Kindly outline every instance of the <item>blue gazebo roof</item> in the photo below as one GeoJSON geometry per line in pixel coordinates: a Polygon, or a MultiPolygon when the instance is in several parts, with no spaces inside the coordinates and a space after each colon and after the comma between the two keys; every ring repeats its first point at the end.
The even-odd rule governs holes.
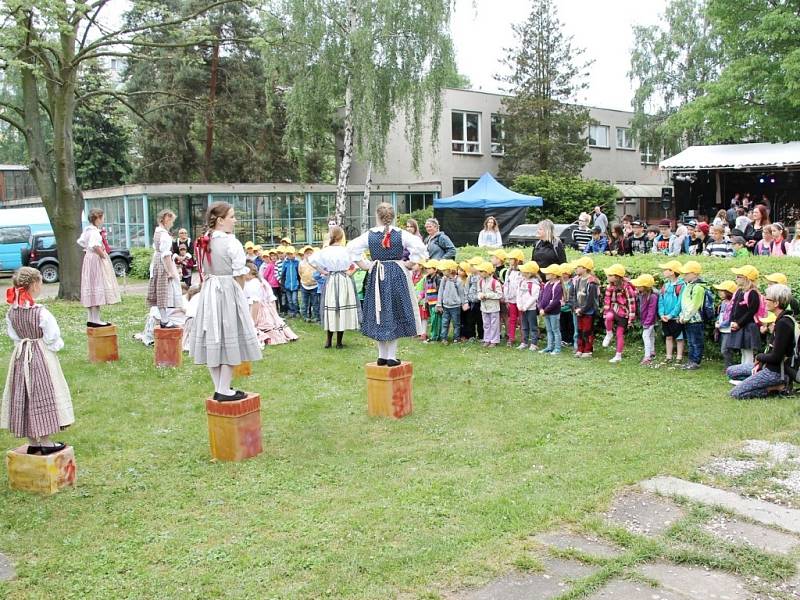
{"type": "Polygon", "coordinates": [[[451,197],[434,200],[434,208],[469,208],[478,209],[485,208],[540,207],[544,204],[542,197],[525,195],[512,191],[501,184],[488,172],[483,174],[479,180],[465,191],[451,197]]]}

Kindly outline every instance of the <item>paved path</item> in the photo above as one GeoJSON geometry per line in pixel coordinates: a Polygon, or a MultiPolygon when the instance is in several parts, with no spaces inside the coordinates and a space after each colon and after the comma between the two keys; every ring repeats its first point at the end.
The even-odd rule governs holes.
{"type": "Polygon", "coordinates": [[[7,581],[11,580],[15,578],[15,571],[13,565],[8,557],[0,553],[0,581],[7,581]]]}
{"type": "MultiPolygon", "coordinates": [[[[141,280],[129,280],[118,279],[120,290],[123,294],[136,295],[146,295],[149,282],[141,280]]],[[[44,284],[40,298],[45,299],[51,299],[57,296],[59,284],[44,284]]],[[[5,298],[6,290],[10,285],[10,279],[3,279],[1,285],[0,293],[2,294],[2,298],[5,298]]]]}

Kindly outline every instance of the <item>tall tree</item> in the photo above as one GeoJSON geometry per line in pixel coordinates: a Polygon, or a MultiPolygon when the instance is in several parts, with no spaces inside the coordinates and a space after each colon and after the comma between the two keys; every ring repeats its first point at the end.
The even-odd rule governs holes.
{"type": "Polygon", "coordinates": [[[331,135],[331,124],[340,113],[343,144],[337,179],[336,218],[340,223],[346,211],[347,188],[354,153],[380,169],[384,163],[385,148],[390,126],[398,112],[405,113],[407,137],[411,143],[413,164],[419,164],[424,117],[428,114],[436,132],[441,112],[441,90],[446,81],[452,81],[454,55],[448,27],[453,0],[275,0],[266,22],[270,33],[265,37],[264,54],[269,70],[281,73],[283,79],[291,84],[286,93],[288,120],[286,143],[303,158],[310,139],[331,135]],[[276,48],[274,40],[281,40],[286,43],[276,48]]]}
{"type": "Polygon", "coordinates": [[[168,29],[195,18],[213,7],[230,0],[210,0],[185,16],[168,15],[165,19],[146,22],[136,27],[110,27],[99,24],[101,15],[110,0],[8,0],[0,4],[0,70],[18,86],[17,98],[0,100],[0,119],[22,132],[25,138],[32,175],[51,222],[59,247],[61,278],[58,297],[78,299],[80,291],[80,258],[75,241],[80,233],[83,199],[76,175],[73,126],[76,108],[90,97],[106,94],[126,103],[125,95],[114,89],[79,94],[78,76],[84,62],[108,56],[134,56],[137,48],[147,47],[140,37],[148,31],[168,29]],[[52,130],[52,139],[48,138],[47,129],[52,130]]]}
{"type": "Polygon", "coordinates": [[[512,95],[502,101],[506,112],[504,126],[507,133],[505,152],[500,171],[502,177],[512,179],[521,174],[533,174],[543,171],[577,175],[590,158],[585,144],[587,129],[591,121],[588,108],[576,104],[578,94],[588,86],[587,70],[591,63],[583,61],[583,50],[574,47],[572,37],[565,35],[554,2],[550,0],[534,0],[531,12],[525,23],[512,25],[518,46],[506,50],[505,65],[510,68],[510,74],[500,79],[506,82],[512,95]]]}
{"type": "Polygon", "coordinates": [[[86,61],[79,77],[78,94],[86,100],[76,107],[74,123],[74,138],[77,182],[81,189],[87,189],[116,186],[124,183],[131,172],[130,155],[130,124],[126,113],[120,103],[110,96],[101,94],[92,97],[92,93],[112,87],[109,75],[97,61],[86,61]]]}
{"type": "Polygon", "coordinates": [[[634,39],[629,76],[636,87],[633,101],[634,115],[632,129],[641,147],[648,147],[654,152],[675,153],[685,146],[700,142],[704,137],[702,125],[689,125],[672,118],[681,108],[704,94],[705,87],[717,74],[719,62],[719,40],[712,32],[706,9],[706,0],[670,0],[662,19],[663,25],[633,27],[634,39]]]}
{"type": "Polygon", "coordinates": [[[756,141],[781,142],[800,139],[800,22],[800,3],[796,0],[708,0],[707,16],[714,36],[718,36],[721,52],[721,68],[718,76],[704,86],[704,94],[694,99],[681,109],[673,120],[682,127],[700,129],[703,133],[702,142],[709,143],[756,141]]]}

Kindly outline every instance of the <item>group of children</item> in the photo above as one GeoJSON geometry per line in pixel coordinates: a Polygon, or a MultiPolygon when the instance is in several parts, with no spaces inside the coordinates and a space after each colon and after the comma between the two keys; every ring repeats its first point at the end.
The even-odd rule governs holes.
{"type": "MultiPolygon", "coordinates": [[[[640,325],[644,351],[640,364],[653,365],[656,358],[656,327],[659,323],[665,343],[665,361],[692,370],[699,368],[705,349],[706,327],[714,330],[714,340],[718,342],[727,367],[733,364],[733,353],[739,351],[742,363],[752,362],[754,353],[762,349],[762,334],[766,332],[764,300],[756,284],[761,276],[755,267],[748,265],[730,270],[736,278],[712,286],[703,281],[700,262],[671,260],[659,266],[663,283],[659,289],[653,275],[645,273],[631,280],[624,265],[617,263],[605,269],[606,283],[604,287],[594,272],[594,260],[586,254],[571,263],[549,265],[541,269],[535,261],[525,261],[521,250],[506,251],[499,249],[490,253],[488,260],[478,256],[459,263],[452,260],[429,260],[414,267],[413,278],[418,296],[420,316],[426,326],[425,342],[458,343],[470,340],[482,341],[484,347],[496,347],[500,342],[501,329],[505,330],[507,345],[544,354],[560,354],[563,348],[572,347],[575,357],[590,358],[594,355],[596,325],[601,324],[605,333],[601,345],[606,348],[614,344],[613,364],[622,361],[627,333],[636,322],[640,325]],[[540,322],[545,326],[546,338],[539,342],[540,322]]],[[[787,277],[779,272],[765,276],[769,283],[787,284],[787,277]]]]}

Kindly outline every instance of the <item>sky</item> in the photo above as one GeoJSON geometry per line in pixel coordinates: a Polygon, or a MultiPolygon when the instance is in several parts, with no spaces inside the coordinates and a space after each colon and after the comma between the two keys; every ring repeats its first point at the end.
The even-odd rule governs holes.
{"type": "MultiPolygon", "coordinates": [[[[573,45],[586,50],[585,57],[595,61],[590,71],[589,88],[576,100],[590,106],[630,111],[633,90],[627,76],[633,42],[632,25],[655,25],[666,8],[666,0],[555,0],[559,16],[567,34],[574,36],[573,45]]],[[[450,26],[455,45],[459,72],[469,77],[472,88],[490,92],[499,91],[501,86],[493,77],[503,70],[499,60],[505,55],[503,48],[515,45],[511,24],[523,22],[530,12],[531,0],[456,0],[455,14],[450,26]]]]}

